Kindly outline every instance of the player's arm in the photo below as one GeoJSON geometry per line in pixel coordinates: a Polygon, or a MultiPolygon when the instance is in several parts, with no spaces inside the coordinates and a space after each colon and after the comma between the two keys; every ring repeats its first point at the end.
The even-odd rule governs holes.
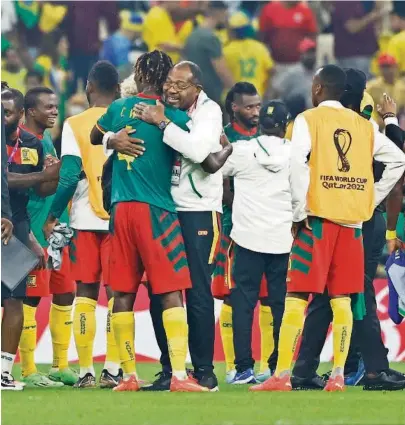
{"type": "Polygon", "coordinates": [[[307,218],[306,207],[306,201],[310,178],[310,172],[308,164],[307,165],[308,156],[311,150],[311,139],[308,125],[305,119],[301,114],[295,120],[292,134],[290,164],[290,184],[292,197],[293,217],[293,222],[301,222],[307,218]]]}
{"type": "Polygon", "coordinates": [[[231,182],[229,178],[224,178],[223,183],[223,202],[227,207],[232,208],[234,196],[234,192],[232,192],[231,187],[231,182]]]}
{"type": "Polygon", "coordinates": [[[375,206],[379,205],[386,197],[404,173],[405,169],[405,154],[385,135],[379,132],[378,129],[374,129],[374,159],[384,164],[385,166],[381,179],[374,184],[375,196],[375,206]]]}
{"type": "Polygon", "coordinates": [[[62,159],[59,179],[54,199],[53,200],[48,217],[43,228],[44,234],[46,239],[50,236],[57,221],[66,209],[75,192],[80,179],[82,168],[82,161],[80,148],[68,120],[63,126],[62,137],[62,159]]]}
{"type": "Polygon", "coordinates": [[[220,151],[215,153],[211,153],[201,164],[203,170],[208,173],[213,174],[220,170],[223,166],[231,154],[232,154],[233,148],[224,132],[220,139],[221,145],[223,149],[220,151]]]}

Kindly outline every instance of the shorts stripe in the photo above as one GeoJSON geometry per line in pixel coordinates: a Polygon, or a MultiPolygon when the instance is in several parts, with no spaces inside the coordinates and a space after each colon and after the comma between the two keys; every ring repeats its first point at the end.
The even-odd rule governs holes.
{"type": "Polygon", "coordinates": [[[183,243],[181,242],[172,250],[167,254],[169,260],[172,262],[181,254],[185,252],[185,248],[183,243]]]}
{"type": "Polygon", "coordinates": [[[219,218],[217,212],[213,211],[212,210],[213,231],[213,239],[210,253],[209,258],[208,264],[212,264],[214,260],[220,235],[219,218]]]}
{"type": "Polygon", "coordinates": [[[181,235],[181,229],[177,222],[173,222],[171,226],[169,228],[162,236],[161,243],[164,248],[168,247],[174,239],[181,235]]]}
{"type": "Polygon", "coordinates": [[[308,262],[312,262],[312,253],[305,250],[299,246],[297,245],[295,245],[292,249],[291,253],[294,254],[308,262]]]}
{"type": "Polygon", "coordinates": [[[314,243],[312,236],[311,236],[307,234],[302,231],[301,231],[298,237],[298,239],[308,246],[313,247],[314,243]]]}
{"type": "Polygon", "coordinates": [[[310,268],[311,267],[304,263],[299,260],[294,258],[291,263],[291,270],[296,270],[301,272],[308,275],[310,268]]]}
{"type": "Polygon", "coordinates": [[[187,260],[185,256],[186,255],[182,255],[180,259],[174,264],[174,268],[176,272],[179,272],[183,267],[187,267],[188,265],[187,260]]]}

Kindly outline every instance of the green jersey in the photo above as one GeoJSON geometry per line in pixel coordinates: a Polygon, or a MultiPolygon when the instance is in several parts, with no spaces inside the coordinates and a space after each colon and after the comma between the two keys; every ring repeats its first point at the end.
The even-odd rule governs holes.
{"type": "MultiPolygon", "coordinates": [[[[30,221],[31,230],[41,246],[45,249],[48,245],[42,230],[48,216],[54,197],[54,195],[49,196],[44,198],[37,195],[34,190],[30,190],[29,202],[27,207],[30,221]]],[[[47,155],[52,155],[53,157],[57,157],[56,151],[53,144],[49,131],[45,131],[42,139],[43,153],[44,157],[47,155]]],[[[67,210],[60,216],[60,221],[64,223],[68,223],[68,215],[67,210]]]]}
{"type": "MultiPolygon", "coordinates": [[[[111,104],[107,111],[99,120],[97,124],[102,131],[111,131],[115,132],[128,127],[136,130],[133,136],[144,141],[145,152],[142,156],[135,158],[131,156],[115,152],[113,160],[112,186],[111,193],[111,204],[122,202],[136,201],[150,204],[171,212],[177,212],[171,194],[171,182],[175,156],[175,151],[163,142],[163,133],[157,126],[149,124],[135,117],[134,106],[139,103],[156,104],[156,98],[138,96],[117,100],[111,104]]],[[[165,110],[166,117],[184,130],[188,130],[187,123],[190,119],[185,112],[166,105],[165,110]]]]}
{"type": "MultiPolygon", "coordinates": [[[[250,140],[257,137],[259,134],[256,127],[255,131],[248,132],[240,127],[235,123],[231,123],[224,127],[224,131],[230,142],[234,143],[239,140],[250,140]]],[[[232,228],[232,210],[227,206],[223,204],[222,225],[222,229],[225,235],[229,236],[232,228]]],[[[230,184],[231,190],[233,193],[234,189],[233,178],[230,176],[230,184]]]]}

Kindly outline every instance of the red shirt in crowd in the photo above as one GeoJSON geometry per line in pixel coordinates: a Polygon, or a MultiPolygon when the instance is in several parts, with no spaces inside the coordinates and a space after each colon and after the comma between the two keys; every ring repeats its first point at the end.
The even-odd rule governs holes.
{"type": "Polygon", "coordinates": [[[317,31],[317,26],[315,17],[311,9],[305,4],[301,2],[292,2],[270,1],[262,10],[260,17],[260,30],[264,37],[265,42],[271,51],[272,56],[275,61],[281,63],[289,63],[298,62],[300,55],[298,49],[299,42],[305,37],[315,35],[317,31]],[[289,8],[287,3],[296,3],[289,8]]]}

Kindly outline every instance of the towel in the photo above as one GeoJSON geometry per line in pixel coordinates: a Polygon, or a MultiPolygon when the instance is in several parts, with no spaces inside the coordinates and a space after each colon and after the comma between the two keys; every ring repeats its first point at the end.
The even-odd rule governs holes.
{"type": "Polygon", "coordinates": [[[388,280],[389,294],[389,299],[388,312],[391,319],[397,325],[401,323],[405,316],[405,253],[401,250],[397,250],[389,256],[386,264],[386,268],[388,280]]]}
{"type": "Polygon", "coordinates": [[[60,270],[62,263],[62,251],[65,246],[69,245],[70,241],[73,236],[73,231],[66,223],[61,223],[56,225],[52,233],[48,239],[49,246],[47,250],[49,256],[48,261],[48,269],[60,270]]]}
{"type": "Polygon", "coordinates": [[[353,319],[356,320],[363,320],[367,313],[366,311],[366,307],[364,293],[356,293],[358,294],[353,294],[351,297],[351,307],[353,315],[353,319]]]}

